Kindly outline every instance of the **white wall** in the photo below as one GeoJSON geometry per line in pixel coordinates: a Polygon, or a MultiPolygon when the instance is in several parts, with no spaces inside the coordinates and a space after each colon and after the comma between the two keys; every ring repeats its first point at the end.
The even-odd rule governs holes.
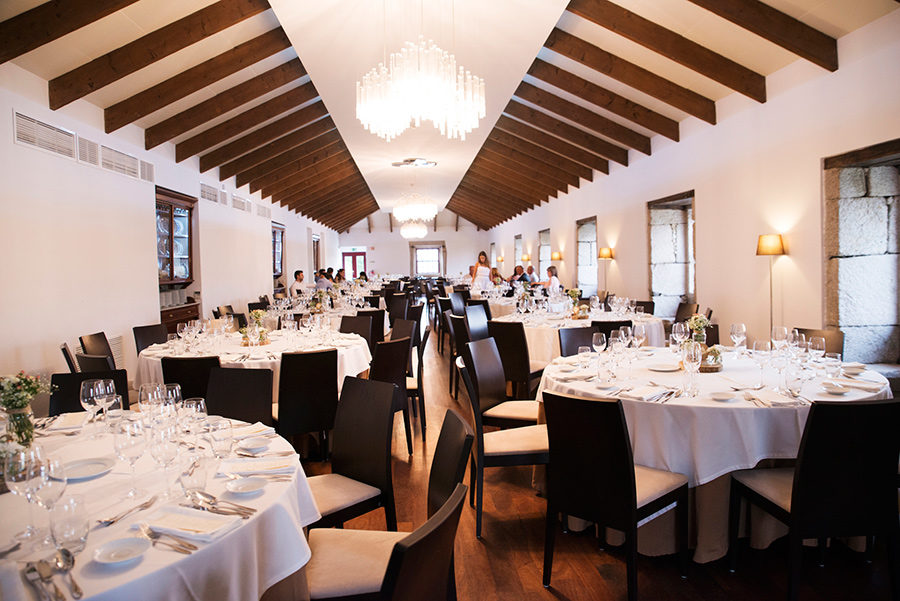
{"type": "MultiPolygon", "coordinates": [[[[103,133],[103,110],[81,99],[55,112],[47,107],[47,82],[8,62],[0,67],[0,179],[0,240],[4,241],[0,262],[0,314],[4,323],[0,346],[0,374],[20,370],[49,372],[66,370],[58,344],[101,329],[110,337],[123,336],[125,365],[133,378],[136,362],[132,326],[160,322],[156,262],[155,217],[155,185],[13,142],[13,112],[17,111],[153,163],[157,185],[198,197],[201,182],[221,188],[215,170],[200,175],[197,157],[175,164],[173,143],[143,151],[143,129],[130,125],[110,135],[103,133]]],[[[271,220],[257,215],[255,205],[271,206],[244,187],[238,195],[255,203],[251,214],[201,199],[195,206],[195,281],[189,292],[200,290],[206,317],[216,305],[227,304],[243,307],[259,295],[272,292],[271,259],[271,220]]],[[[321,235],[325,257],[339,257],[337,233],[280,207],[272,207],[272,219],[286,225],[285,271],[310,270],[310,233],[321,235]]],[[[232,179],[223,183],[229,196],[235,192],[232,179]]]]}
{"type": "MultiPolygon", "coordinates": [[[[399,225],[395,222],[391,233],[387,213],[377,213],[372,216],[373,231],[370,233],[365,219],[339,235],[339,244],[341,248],[356,247],[366,247],[367,271],[379,274],[410,274],[410,255],[409,242],[400,236],[399,225]]],[[[468,268],[476,262],[479,251],[489,252],[488,232],[479,230],[474,224],[460,218],[458,232],[456,228],[456,215],[447,210],[438,214],[437,231],[429,224],[428,233],[424,239],[414,241],[418,244],[433,241],[443,241],[447,249],[446,275],[451,276],[468,273],[468,268]]],[[[340,265],[340,255],[334,265],[340,265]]]]}
{"type": "MultiPolygon", "coordinates": [[[[575,283],[575,220],[598,214],[598,246],[614,246],[616,258],[609,266],[609,289],[621,295],[645,299],[649,297],[647,202],[694,189],[696,214],[697,298],[702,308],[713,307],[718,323],[746,322],[752,339],[767,334],[769,314],[768,260],[754,255],[757,235],[770,232],[783,232],[788,254],[775,261],[775,324],[821,328],[823,323],[822,158],[900,137],[900,35],[900,9],[839,40],[840,69],[832,74],[801,59],[767,77],[768,101],[762,105],[735,93],[717,103],[718,125],[712,126],[690,117],[681,122],[681,143],[654,136],[652,157],[630,152],[630,167],[611,166],[610,175],[588,183],[550,203],[491,230],[490,240],[497,242],[498,254],[512,257],[514,235],[523,234],[524,250],[537,263],[537,231],[551,227],[552,250],[561,250],[565,260],[557,263],[564,286],[575,283]]],[[[599,287],[604,287],[601,261],[599,287]]]]}

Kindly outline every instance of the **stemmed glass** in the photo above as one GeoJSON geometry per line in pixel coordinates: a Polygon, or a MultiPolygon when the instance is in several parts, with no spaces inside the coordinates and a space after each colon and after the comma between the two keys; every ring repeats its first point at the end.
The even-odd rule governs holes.
{"type": "MultiPolygon", "coordinates": [[[[94,420],[98,411],[102,410],[105,401],[106,393],[102,386],[102,381],[98,379],[88,379],[81,382],[80,393],[80,404],[85,410],[89,414],[84,423],[85,429],[88,424],[94,420]]],[[[90,438],[96,438],[96,433],[92,433],[90,438]]]]}
{"type": "Polygon", "coordinates": [[[592,336],[592,347],[595,352],[600,353],[606,349],[607,343],[606,337],[605,333],[601,332],[595,332],[592,336]]]}
{"type": "Polygon", "coordinates": [[[619,329],[619,338],[624,344],[625,348],[628,348],[632,341],[633,337],[633,331],[631,326],[621,326],[619,329]]]}
{"type": "Polygon", "coordinates": [[[764,340],[758,340],[753,343],[752,357],[759,367],[759,382],[758,386],[761,388],[764,385],[763,376],[764,367],[768,360],[771,349],[771,342],[764,340]]]}
{"type": "Polygon", "coordinates": [[[779,351],[786,347],[788,343],[788,332],[786,327],[782,326],[773,326],[771,333],[771,340],[774,349],[779,351]]]}
{"type": "Polygon", "coordinates": [[[817,362],[824,356],[826,348],[824,337],[810,337],[808,344],[808,353],[811,361],[817,362]]]}
{"type": "Polygon", "coordinates": [[[577,349],[577,355],[579,360],[580,368],[585,369],[590,365],[591,351],[591,347],[587,346],[579,346],[577,349]]]}
{"type": "Polygon", "coordinates": [[[639,348],[645,341],[647,337],[646,326],[641,323],[637,323],[632,328],[632,334],[633,344],[634,348],[639,348]]]}
{"type": "MultiPolygon", "coordinates": [[[[66,488],[67,484],[67,479],[64,464],[57,458],[53,457],[49,457],[41,463],[41,478],[42,484],[39,489],[35,492],[35,501],[49,512],[51,512],[55,503],[59,500],[66,488]]],[[[46,546],[50,546],[53,542],[48,534],[42,543],[46,546]]]]}
{"type": "Polygon", "coordinates": [[[591,295],[589,300],[591,313],[599,311],[600,307],[600,303],[599,296],[595,295],[591,295]]]}
{"type": "Polygon", "coordinates": [[[181,386],[177,383],[165,383],[164,403],[171,403],[176,409],[181,408],[182,402],[181,386]]]}
{"type": "Polygon", "coordinates": [[[673,324],[671,334],[675,339],[679,346],[687,339],[687,328],[685,323],[681,322],[677,322],[673,324]]]}
{"type": "Polygon", "coordinates": [[[114,430],[114,449],[117,457],[121,460],[130,463],[132,486],[125,496],[132,499],[139,497],[142,493],[137,487],[135,465],[138,459],[144,454],[147,444],[146,428],[141,420],[122,420],[114,430]]]}
{"type": "Polygon", "coordinates": [[[24,497],[29,505],[29,522],[25,529],[14,537],[18,540],[24,542],[38,540],[39,532],[34,525],[34,515],[33,504],[37,502],[36,493],[43,484],[42,473],[43,449],[38,445],[32,443],[31,447],[19,449],[9,452],[4,462],[4,474],[6,485],[13,494],[24,497]]]}
{"type": "Polygon", "coordinates": [[[208,416],[204,398],[193,397],[184,400],[182,414],[184,432],[193,438],[194,442],[193,446],[197,446],[199,437],[203,430],[208,416]]]}
{"type": "Polygon", "coordinates": [[[730,336],[738,355],[742,355],[746,347],[746,327],[744,323],[736,323],[731,325],[730,332],[730,336]]]}
{"type": "Polygon", "coordinates": [[[776,384],[772,389],[776,392],[782,393],[786,390],[785,371],[789,363],[786,349],[775,349],[770,355],[770,364],[778,376],[776,384]]]}
{"type": "Polygon", "coordinates": [[[791,354],[795,358],[799,358],[806,350],[806,336],[795,327],[788,335],[788,343],[791,354]]]}
{"type": "Polygon", "coordinates": [[[150,429],[149,436],[149,446],[150,454],[159,467],[163,467],[164,475],[164,484],[165,488],[162,498],[169,499],[174,498],[170,491],[170,486],[168,474],[169,466],[174,462],[178,455],[179,443],[180,439],[177,422],[168,420],[155,422],[150,429]]]}
{"type": "Polygon", "coordinates": [[[683,391],[687,395],[693,397],[697,396],[698,392],[696,378],[702,359],[703,350],[700,344],[693,341],[689,341],[682,345],[682,362],[687,375],[687,384],[683,391]]]}
{"type": "Polygon", "coordinates": [[[158,406],[162,403],[165,397],[165,387],[157,383],[148,383],[140,385],[139,394],[139,407],[142,419],[148,427],[158,406]]]}

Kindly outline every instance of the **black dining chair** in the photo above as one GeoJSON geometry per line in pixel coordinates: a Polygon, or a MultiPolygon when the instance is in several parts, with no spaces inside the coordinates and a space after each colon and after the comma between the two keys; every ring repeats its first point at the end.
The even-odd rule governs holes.
{"type": "Polygon", "coordinates": [[[469,305],[465,308],[465,324],[469,341],[481,340],[489,337],[488,326],[488,319],[484,306],[479,304],[469,305]]]}
{"type": "Polygon", "coordinates": [[[206,398],[211,369],[220,366],[219,356],[207,356],[205,357],[162,357],[161,361],[164,383],[178,383],[181,388],[182,398],[200,397],[206,398]]]}
{"type": "Polygon", "coordinates": [[[737,568],[739,519],[742,499],[760,508],[788,526],[788,600],[793,601],[797,598],[801,568],[802,543],[804,539],[818,539],[822,549],[828,537],[866,536],[879,535],[887,539],[892,599],[900,600],[900,527],[898,523],[897,468],[900,451],[900,401],[893,399],[884,401],[814,402],[809,410],[794,468],[780,468],[741,470],[732,473],[729,515],[729,558],[732,572],[737,568]]]}
{"type": "Polygon", "coordinates": [[[260,422],[268,426],[274,425],[273,412],[273,371],[269,369],[253,369],[213,367],[210,371],[205,400],[208,414],[222,416],[250,423],[260,422]]]}
{"type": "Polygon", "coordinates": [[[550,587],[556,530],[559,524],[559,515],[577,517],[625,532],[627,593],[629,601],[637,600],[637,525],[648,518],[658,516],[674,507],[676,514],[676,543],[683,577],[687,566],[688,502],[688,479],[684,475],[635,464],[621,399],[583,399],[544,391],[543,396],[549,444],[549,463],[547,471],[547,506],[543,577],[543,586],[550,587]]]}
{"type": "Polygon", "coordinates": [[[380,301],[381,297],[377,295],[365,295],[364,298],[367,305],[371,308],[376,309],[380,308],[380,301]]]}
{"type": "Polygon", "coordinates": [[[611,332],[618,330],[622,327],[626,326],[631,327],[634,323],[630,320],[623,320],[619,321],[592,321],[591,325],[594,330],[605,334],[608,342],[611,332]]]}
{"type": "Polygon", "coordinates": [[[417,347],[421,344],[422,320],[423,311],[426,305],[422,304],[415,304],[408,307],[406,319],[415,323],[416,327],[414,331],[413,342],[413,346],[417,347]]]}
{"type": "Polygon", "coordinates": [[[502,360],[506,379],[513,383],[513,396],[521,398],[532,396],[543,373],[545,364],[531,360],[524,328],[522,322],[505,322],[495,320],[488,322],[488,329],[490,336],[494,338],[502,360]]]}
{"type": "Polygon", "coordinates": [[[426,429],[426,418],[424,388],[424,353],[431,330],[427,327],[417,350],[417,362],[415,373],[407,377],[406,382],[406,391],[407,397],[412,401],[414,409],[418,403],[418,415],[423,436],[423,440],[426,429]]]}
{"type": "Polygon", "coordinates": [[[406,436],[408,454],[412,456],[412,437],[408,401],[405,393],[407,368],[410,349],[410,339],[406,337],[378,343],[376,347],[369,374],[370,380],[385,382],[395,385],[394,412],[402,412],[406,436]]]}
{"type": "Polygon", "coordinates": [[[395,294],[391,296],[388,306],[389,322],[392,328],[396,319],[406,319],[407,312],[409,304],[409,299],[407,295],[403,294],[395,294]]]}
{"type": "Polygon", "coordinates": [[[80,353],[76,353],[75,355],[80,371],[84,372],[105,371],[110,371],[116,369],[112,356],[108,355],[92,355],[80,353]]]}
{"type": "Polygon", "coordinates": [[[76,365],[76,361],[73,354],[70,349],[68,343],[64,342],[60,345],[60,350],[63,356],[70,373],[75,373],[79,371],[76,365]]]}
{"type": "Polygon", "coordinates": [[[370,345],[370,352],[374,355],[375,349],[377,344],[384,341],[385,331],[384,332],[385,309],[361,309],[357,311],[357,316],[369,316],[372,320],[372,333],[370,345]]]}
{"type": "Polygon", "coordinates": [[[592,348],[592,342],[593,334],[597,332],[594,327],[585,327],[559,328],[558,333],[561,356],[564,357],[575,356],[578,352],[578,348],[585,346],[592,348]]]}
{"type": "Polygon", "coordinates": [[[387,530],[396,531],[397,525],[391,470],[391,444],[395,396],[395,386],[388,383],[347,376],[344,381],[334,419],[331,462],[331,473],[311,476],[307,480],[321,516],[310,528],[328,528],[341,525],[346,521],[379,508],[384,508],[387,530]]]}
{"type": "Polygon", "coordinates": [[[348,316],[346,315],[341,317],[341,323],[339,329],[340,333],[349,333],[356,334],[364,338],[368,346],[372,349],[372,317],[367,315],[348,316]]]}
{"type": "Polygon", "coordinates": [[[248,322],[245,313],[232,313],[233,319],[235,324],[238,329],[242,328],[246,328],[248,326],[248,322]]]}
{"type": "Polygon", "coordinates": [[[450,323],[453,336],[453,345],[450,365],[452,380],[451,387],[451,391],[454,395],[454,399],[458,399],[459,387],[459,368],[464,365],[464,361],[463,357],[468,354],[468,349],[466,345],[469,341],[468,329],[465,322],[465,316],[447,315],[448,323],[450,323]]]}
{"type": "Polygon", "coordinates": [[[263,302],[248,302],[248,312],[251,312],[255,310],[267,310],[270,304],[263,302]]]}
{"type": "Polygon", "coordinates": [[[116,393],[122,397],[122,409],[129,409],[129,401],[127,373],[125,369],[107,370],[102,371],[67,373],[55,373],[51,375],[51,389],[48,415],[53,416],[65,413],[79,412],[84,411],[80,401],[80,391],[82,382],[91,379],[112,379],[115,385],[116,393]]]}
{"type": "Polygon", "coordinates": [[[655,301],[635,301],[635,307],[639,307],[643,308],[643,313],[646,315],[653,315],[654,313],[655,305],[655,301]]]}
{"type": "Polygon", "coordinates": [[[221,316],[225,316],[223,315],[229,314],[233,315],[235,313],[232,305],[222,305],[224,306],[219,306],[217,309],[220,315],[221,316]]]}
{"type": "Polygon", "coordinates": [[[99,332],[78,337],[82,348],[82,353],[86,355],[103,355],[112,358],[113,362],[113,369],[115,369],[114,358],[112,351],[107,338],[104,332],[99,332]]]}
{"type": "Polygon", "coordinates": [[[450,303],[450,307],[454,315],[461,316],[465,316],[465,310],[466,302],[470,297],[467,290],[463,291],[455,291],[449,295],[450,303]]]}
{"type": "Polygon", "coordinates": [[[335,348],[311,352],[292,352],[282,353],[278,387],[279,392],[276,410],[276,429],[279,434],[290,439],[297,446],[297,437],[310,433],[316,433],[319,437],[320,458],[324,460],[328,457],[329,441],[329,434],[334,428],[338,402],[338,352],[335,348]]]}
{"type": "Polygon", "coordinates": [[[486,299],[470,299],[465,302],[467,306],[479,305],[483,307],[485,312],[486,318],[489,322],[492,318],[492,315],[489,301],[486,299]]]}
{"type": "Polygon", "coordinates": [[[154,344],[162,344],[167,342],[168,336],[168,328],[163,324],[153,324],[155,325],[139,326],[133,327],[133,333],[135,341],[138,356],[144,349],[154,344]]]}
{"type": "MultiPolygon", "coordinates": [[[[438,312],[435,318],[435,323],[434,327],[437,334],[438,352],[443,356],[444,348],[444,338],[449,334],[448,325],[445,318],[447,310],[453,314],[449,297],[440,296],[436,298],[438,312]]],[[[450,344],[452,345],[452,335],[449,335],[450,344]]]]}

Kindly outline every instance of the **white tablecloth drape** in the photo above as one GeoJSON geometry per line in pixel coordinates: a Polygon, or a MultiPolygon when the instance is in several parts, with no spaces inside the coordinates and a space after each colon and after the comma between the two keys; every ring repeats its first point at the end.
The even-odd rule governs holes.
{"type": "MultiPolygon", "coordinates": [[[[86,549],[77,555],[73,575],[85,592],[84,601],[118,601],[122,599],[138,599],[145,601],[176,599],[214,599],[228,601],[258,600],[268,588],[301,569],[310,559],[310,551],[302,528],[318,520],[320,516],[298,457],[284,458],[296,467],[293,480],[286,482],[269,482],[258,496],[237,496],[225,491],[225,477],[208,477],[207,490],[217,496],[256,508],[258,512],[235,529],[211,543],[196,543],[201,549],[188,556],[170,551],[163,547],[152,547],[138,560],[123,565],[105,566],[92,560],[93,552],[107,541],[136,535],[132,527],[165,505],[160,501],[149,510],[138,513],[106,528],[93,528],[88,537],[86,549]]],[[[91,521],[111,516],[138,503],[121,498],[131,486],[130,467],[119,460],[110,473],[96,479],[69,483],[64,494],[83,495],[91,521]]],[[[46,452],[67,462],[82,458],[114,457],[112,437],[107,434],[96,440],[54,435],[37,439],[46,452]]],[[[52,550],[35,551],[21,549],[6,557],[0,570],[0,591],[18,591],[11,599],[36,599],[32,589],[24,585],[15,562],[45,558],[52,550]]],[[[23,497],[8,494],[0,496],[0,540],[7,541],[27,523],[28,509],[23,497]]],[[[161,469],[155,465],[148,452],[135,464],[139,487],[149,494],[162,492],[164,485],[161,469]]],[[[270,450],[292,450],[286,440],[276,437],[270,445],[270,450]]],[[[35,508],[37,526],[46,528],[48,524],[46,510],[35,508]]],[[[184,465],[169,468],[169,482],[173,481],[184,465]]],[[[66,588],[57,576],[59,587],[66,588]]]]}

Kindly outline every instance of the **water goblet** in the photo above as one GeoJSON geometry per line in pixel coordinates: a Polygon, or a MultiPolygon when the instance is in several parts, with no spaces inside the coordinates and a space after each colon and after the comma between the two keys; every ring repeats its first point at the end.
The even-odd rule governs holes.
{"type": "MultiPolygon", "coordinates": [[[[83,426],[86,431],[88,428],[88,424],[94,421],[98,412],[102,409],[105,399],[106,393],[102,386],[102,381],[98,379],[87,379],[81,383],[79,400],[81,405],[88,414],[83,426]]],[[[96,438],[96,433],[92,432],[89,438],[96,438]]]]}
{"type": "Polygon", "coordinates": [[[606,349],[607,343],[606,337],[605,333],[601,332],[595,332],[592,336],[592,347],[595,352],[600,353],[606,349]]]}
{"type": "Polygon", "coordinates": [[[809,338],[808,345],[808,354],[811,361],[816,362],[825,356],[826,346],[824,337],[816,337],[814,336],[809,338]]]}
{"type": "Polygon", "coordinates": [[[57,549],[66,549],[74,554],[84,550],[90,529],[90,523],[84,497],[80,495],[70,495],[59,500],[50,511],[50,530],[53,541],[57,549]]]}
{"type": "Polygon", "coordinates": [[[637,323],[632,328],[632,334],[633,344],[634,348],[638,348],[644,343],[647,338],[646,326],[641,323],[637,323]]]}
{"type": "MultiPolygon", "coordinates": [[[[40,465],[42,486],[35,492],[35,502],[49,512],[60,498],[68,485],[64,463],[58,457],[47,457],[40,465]]],[[[48,531],[43,541],[39,543],[40,547],[51,546],[53,542],[48,531]]]]}
{"type": "Polygon", "coordinates": [[[620,334],[619,335],[620,340],[623,342],[626,348],[630,345],[633,339],[633,331],[631,326],[621,326],[619,329],[620,334]]]}
{"type": "Polygon", "coordinates": [[[29,522],[23,531],[15,535],[16,539],[23,542],[33,542],[39,540],[41,534],[35,526],[33,505],[37,502],[36,493],[44,483],[42,476],[43,450],[39,445],[33,444],[29,447],[16,449],[9,452],[4,461],[4,476],[6,485],[13,494],[22,497],[28,502],[29,510],[29,522]]]}
{"type": "Polygon", "coordinates": [[[172,403],[176,408],[180,408],[182,404],[181,386],[177,383],[165,383],[165,389],[163,401],[165,402],[172,403]]]}
{"type": "Polygon", "coordinates": [[[580,368],[585,369],[589,366],[591,355],[591,346],[579,346],[577,349],[577,355],[579,360],[580,368]]]}
{"type": "Polygon", "coordinates": [[[763,375],[764,367],[768,361],[771,350],[771,342],[764,340],[758,340],[753,342],[752,358],[757,364],[759,368],[759,387],[763,387],[763,375]]]}
{"type": "Polygon", "coordinates": [[[672,327],[671,335],[675,337],[676,343],[677,341],[679,345],[688,338],[687,329],[685,322],[675,322],[672,327]]]}
{"type": "Polygon", "coordinates": [[[785,374],[785,370],[788,364],[787,350],[784,348],[774,350],[770,353],[769,362],[770,364],[775,371],[778,377],[776,381],[776,385],[772,388],[776,392],[782,393],[786,387],[786,383],[784,382],[785,374]]]}
{"type": "Polygon", "coordinates": [[[682,345],[682,362],[687,375],[688,383],[683,392],[692,398],[698,395],[698,389],[696,381],[696,374],[698,373],[703,354],[702,346],[698,343],[693,341],[688,341],[682,345]]]}
{"type": "Polygon", "coordinates": [[[788,343],[787,337],[788,333],[787,328],[783,326],[773,326],[771,333],[771,339],[774,350],[780,350],[786,347],[788,343]]]}
{"type": "Polygon", "coordinates": [[[731,325],[730,332],[730,336],[735,348],[735,350],[740,356],[746,348],[746,327],[744,323],[735,323],[731,325]]]}
{"type": "Polygon", "coordinates": [[[138,490],[135,469],[135,464],[144,453],[147,446],[147,429],[143,422],[139,420],[126,419],[120,422],[114,429],[114,448],[117,458],[128,463],[131,469],[131,489],[126,493],[126,498],[134,499],[142,495],[142,491],[138,490]]]}
{"type": "Polygon", "coordinates": [[[149,433],[149,446],[150,454],[158,466],[163,468],[164,478],[164,492],[160,497],[166,499],[175,499],[171,493],[168,473],[169,468],[178,456],[180,437],[177,424],[171,421],[159,421],[153,423],[149,433]]]}

